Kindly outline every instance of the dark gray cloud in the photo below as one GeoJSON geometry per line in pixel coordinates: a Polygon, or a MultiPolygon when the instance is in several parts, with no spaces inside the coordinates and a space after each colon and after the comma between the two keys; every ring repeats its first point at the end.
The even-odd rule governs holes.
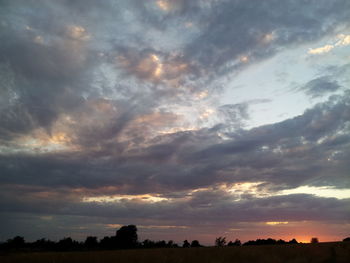
{"type": "MultiPolygon", "coordinates": [[[[190,3],[183,1],[171,1],[170,6],[174,7],[173,11],[160,16],[156,8],[139,1],[122,1],[117,4],[108,1],[98,6],[94,1],[84,2],[63,2],[59,4],[45,1],[35,4],[25,4],[21,1],[4,2],[1,41],[1,61],[9,65],[9,69],[14,75],[12,97],[15,93],[16,103],[2,111],[2,118],[7,121],[2,127],[4,136],[10,136],[37,126],[49,129],[60,113],[71,110],[77,105],[84,103],[81,95],[96,94],[96,90],[91,87],[92,77],[96,77],[93,69],[105,60],[97,55],[102,52],[110,63],[115,63],[115,57],[123,57],[129,61],[124,70],[141,78],[151,80],[156,66],[146,62],[151,54],[157,54],[164,57],[165,79],[172,80],[184,74],[189,75],[178,80],[176,85],[189,84],[188,76],[201,74],[208,75],[208,69],[214,72],[228,61],[244,55],[248,51],[253,54],[265,53],[278,47],[304,40],[314,40],[346,20],[347,3],[341,1],[319,4],[320,8],[315,10],[312,3],[307,3],[303,11],[295,8],[300,4],[292,1],[283,4],[272,2],[254,4],[254,8],[248,3],[238,1],[206,4],[200,2],[190,3]],[[169,33],[174,23],[180,21],[192,23],[192,19],[205,26],[200,27],[201,34],[190,32],[190,42],[179,45],[178,55],[174,57],[166,54],[170,50],[160,49],[165,45],[156,44],[141,34],[145,28],[154,29],[157,34],[153,39],[161,40],[162,34],[171,39],[177,39],[169,33]],[[277,31],[276,41],[268,48],[261,44],[261,38],[277,31]],[[186,65],[186,71],[178,68],[179,64],[186,65]],[[93,23],[97,18],[101,19],[100,23],[93,23]],[[293,12],[284,12],[287,10],[296,10],[293,12]],[[98,16],[102,11],[104,16],[98,16]],[[120,34],[110,34],[115,31],[120,34]]],[[[157,90],[155,97],[163,93],[167,97],[174,96],[173,92],[157,90]]],[[[132,95],[129,91],[134,89],[128,85],[128,101],[132,95]]],[[[124,91],[116,89],[117,94],[124,91]]],[[[257,58],[265,55],[253,55],[257,58]]],[[[137,98],[137,103],[144,98],[137,98]]],[[[196,87],[202,86],[200,81],[196,87]]]]}
{"type": "Polygon", "coordinates": [[[337,81],[332,81],[329,77],[325,76],[324,77],[320,77],[312,80],[305,84],[305,85],[300,89],[305,91],[307,95],[308,95],[312,98],[315,98],[323,96],[323,95],[338,91],[341,87],[338,83],[337,81]]]}
{"type": "MultiPolygon", "coordinates": [[[[330,98],[328,102],[321,104],[307,111],[301,116],[275,124],[263,126],[249,130],[243,130],[226,134],[231,140],[223,140],[217,135],[218,129],[179,133],[175,135],[165,135],[151,145],[138,150],[128,150],[114,142],[102,143],[108,136],[104,135],[98,149],[82,153],[67,153],[3,155],[1,159],[1,178],[4,183],[22,183],[38,185],[94,188],[109,185],[121,186],[126,191],[141,193],[198,188],[216,183],[248,181],[263,181],[284,188],[296,187],[304,184],[325,185],[335,185],[339,187],[349,187],[346,178],[346,170],[348,166],[346,159],[349,153],[349,137],[347,133],[349,125],[349,96],[330,98]],[[332,175],[337,171],[336,176],[332,175]]],[[[106,133],[114,134],[114,127],[107,128],[106,133]]]]}
{"type": "Polygon", "coordinates": [[[150,203],[139,198],[131,199],[122,199],[117,202],[108,203],[94,202],[83,203],[80,199],[84,196],[78,192],[73,193],[64,188],[54,190],[43,187],[29,187],[17,185],[15,186],[2,186],[1,199],[2,212],[33,213],[41,215],[62,215],[115,218],[125,221],[129,220],[142,221],[145,217],[149,220],[160,221],[181,225],[203,224],[209,221],[212,225],[228,222],[258,222],[281,221],[320,221],[335,220],[340,221],[347,220],[350,207],[347,199],[325,198],[304,194],[285,195],[259,198],[249,195],[249,189],[246,193],[230,194],[222,189],[214,187],[190,193],[185,197],[172,199],[154,203],[150,203]],[[18,194],[14,199],[13,193],[18,194]]]}
{"type": "MultiPolygon", "coordinates": [[[[54,31],[50,28],[44,28],[37,32],[28,21],[20,21],[16,20],[24,10],[28,10],[28,15],[23,14],[22,20],[39,19],[30,11],[34,11],[28,6],[21,7],[9,4],[2,4],[6,6],[2,10],[3,17],[1,28],[0,62],[2,66],[2,74],[10,76],[11,83],[5,83],[1,86],[8,89],[10,84],[12,98],[7,99],[12,101],[1,111],[1,135],[7,138],[28,132],[36,127],[43,127],[49,131],[52,124],[57,118],[59,114],[72,110],[78,105],[83,103],[82,93],[88,91],[93,64],[92,60],[95,55],[88,52],[82,40],[70,38],[71,30],[63,25],[54,24],[63,32],[58,30],[54,31]]],[[[45,13],[45,17],[41,17],[41,25],[50,20],[48,14],[40,7],[41,12],[45,13]]]]}
{"type": "Polygon", "coordinates": [[[286,1],[282,2],[272,0],[270,1],[249,2],[245,1],[219,1],[212,5],[210,13],[203,17],[202,23],[205,25],[201,35],[192,42],[186,50],[187,54],[195,58],[200,64],[205,66],[211,72],[220,72],[224,73],[238,67],[236,63],[230,63],[230,61],[239,60],[241,56],[248,56],[251,61],[259,60],[270,56],[282,48],[284,48],[305,42],[313,41],[326,34],[330,33],[339,25],[347,22],[349,15],[347,11],[350,4],[346,1],[286,1]],[[316,4],[318,8],[314,8],[316,4]]]}

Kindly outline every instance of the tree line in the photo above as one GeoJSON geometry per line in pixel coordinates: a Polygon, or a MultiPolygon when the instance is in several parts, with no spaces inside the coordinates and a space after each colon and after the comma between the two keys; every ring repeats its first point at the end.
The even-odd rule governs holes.
{"type": "MultiPolygon", "coordinates": [[[[171,240],[167,241],[163,240],[158,241],[154,241],[147,239],[141,242],[138,240],[137,229],[136,225],[126,225],[117,230],[115,236],[106,236],[100,240],[95,236],[89,236],[82,242],[75,241],[70,237],[66,237],[56,242],[46,239],[40,239],[34,242],[26,242],[24,238],[20,236],[17,236],[2,243],[0,243],[0,250],[5,251],[17,250],[40,251],[73,251],[96,250],[132,249],[143,248],[193,248],[203,247],[197,239],[190,242],[186,240],[180,245],[171,240]]],[[[226,237],[217,237],[215,240],[215,246],[219,247],[232,246],[266,245],[298,244],[297,240],[293,239],[289,241],[285,241],[281,239],[277,240],[269,238],[267,239],[263,239],[251,240],[242,244],[238,238],[234,241],[226,241],[226,237]]],[[[311,243],[318,243],[318,238],[312,238],[311,243]]],[[[350,238],[346,238],[342,241],[350,241],[350,238]]]]}

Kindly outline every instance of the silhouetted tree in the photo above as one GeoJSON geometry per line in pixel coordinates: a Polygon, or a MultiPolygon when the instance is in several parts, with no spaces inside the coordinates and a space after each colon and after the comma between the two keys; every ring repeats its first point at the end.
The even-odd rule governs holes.
{"type": "Polygon", "coordinates": [[[45,251],[55,250],[56,244],[55,242],[48,240],[44,238],[42,238],[32,243],[32,248],[39,250],[47,250],[45,251]]]}
{"type": "Polygon", "coordinates": [[[171,240],[170,239],[167,243],[165,240],[155,241],[157,242],[146,239],[140,245],[140,247],[145,248],[171,248],[178,247],[178,245],[171,240]]]}
{"type": "Polygon", "coordinates": [[[156,242],[156,247],[160,248],[164,248],[167,247],[167,244],[165,240],[161,240],[161,241],[156,242]]]}
{"type": "Polygon", "coordinates": [[[290,244],[298,244],[297,240],[293,238],[293,239],[288,242],[290,244]]]}
{"type": "Polygon", "coordinates": [[[251,240],[243,244],[244,246],[249,245],[270,245],[281,244],[285,244],[286,242],[280,239],[281,240],[277,241],[274,239],[269,238],[267,239],[258,239],[254,241],[251,240]]]}
{"type": "Polygon", "coordinates": [[[228,242],[227,246],[241,246],[241,241],[238,239],[237,238],[234,242],[230,241],[228,242]]]}
{"type": "Polygon", "coordinates": [[[350,242],[350,237],[346,237],[348,238],[343,239],[343,242],[350,242]]]}
{"type": "Polygon", "coordinates": [[[285,241],[281,239],[280,239],[276,241],[276,244],[282,245],[280,244],[286,244],[286,241],[285,241]]]}
{"type": "Polygon", "coordinates": [[[201,247],[201,246],[198,240],[193,240],[191,243],[191,247],[201,247]]]}
{"type": "Polygon", "coordinates": [[[246,242],[242,245],[245,246],[252,245],[256,245],[256,242],[252,240],[250,240],[246,242]]]}
{"type": "Polygon", "coordinates": [[[19,249],[24,247],[25,246],[25,242],[24,237],[20,236],[16,236],[12,239],[8,239],[6,243],[5,242],[5,246],[11,249],[19,249]]]}
{"type": "Polygon", "coordinates": [[[104,238],[100,240],[100,244],[99,244],[102,249],[109,249],[107,250],[115,248],[115,237],[111,237],[105,236],[104,238]]]}
{"type": "Polygon", "coordinates": [[[319,243],[319,241],[317,237],[312,237],[310,243],[315,244],[315,243],[319,243]]]}
{"type": "Polygon", "coordinates": [[[220,247],[222,247],[226,245],[226,237],[219,237],[215,239],[215,246],[220,247]]]}
{"type": "Polygon", "coordinates": [[[170,240],[168,241],[166,246],[170,248],[174,248],[179,246],[172,240],[170,240]]]}
{"type": "Polygon", "coordinates": [[[151,248],[155,247],[155,242],[148,239],[144,240],[142,243],[142,247],[147,248],[151,248]]]}
{"type": "Polygon", "coordinates": [[[134,248],[137,246],[138,240],[137,229],[135,225],[130,225],[126,226],[122,226],[116,233],[117,246],[121,248],[134,248]]]}
{"type": "Polygon", "coordinates": [[[186,240],[184,240],[183,243],[182,247],[185,248],[189,248],[190,247],[190,243],[186,240]]]}
{"type": "MultiPolygon", "coordinates": [[[[271,245],[278,244],[278,243],[275,239],[269,238],[265,241],[261,240],[263,241],[262,244],[266,244],[271,245]]],[[[284,242],[282,239],[281,242],[284,242]]]]}
{"type": "Polygon", "coordinates": [[[57,249],[63,251],[73,250],[73,242],[72,238],[68,237],[69,238],[64,238],[60,240],[59,241],[57,244],[57,249]]]}
{"type": "Polygon", "coordinates": [[[234,243],[235,246],[241,246],[241,241],[238,239],[236,239],[234,243]]]}
{"type": "Polygon", "coordinates": [[[84,244],[86,248],[90,249],[94,249],[98,247],[98,244],[97,237],[93,236],[88,236],[85,241],[84,244]]]}

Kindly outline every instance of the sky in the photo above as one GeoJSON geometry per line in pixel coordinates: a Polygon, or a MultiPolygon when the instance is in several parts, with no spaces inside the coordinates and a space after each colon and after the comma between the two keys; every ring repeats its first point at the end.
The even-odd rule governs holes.
{"type": "Polygon", "coordinates": [[[216,237],[225,235],[228,240],[247,240],[272,237],[307,242],[316,235],[321,242],[341,240],[350,234],[350,1],[346,0],[244,0],[101,0],[0,0],[0,242],[21,234],[29,242],[44,237],[55,241],[68,236],[83,241],[88,234],[101,237],[114,235],[116,230],[123,225],[136,224],[140,239],[184,241],[197,239],[204,244],[213,244],[216,237]]]}

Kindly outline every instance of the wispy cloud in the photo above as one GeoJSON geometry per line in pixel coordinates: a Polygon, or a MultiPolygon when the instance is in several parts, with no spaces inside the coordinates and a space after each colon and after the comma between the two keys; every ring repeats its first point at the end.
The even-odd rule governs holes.
{"type": "Polygon", "coordinates": [[[316,55],[327,53],[338,47],[350,45],[350,35],[340,34],[338,34],[336,39],[337,39],[335,43],[333,44],[328,44],[322,47],[316,48],[310,48],[307,54],[316,55]]]}

